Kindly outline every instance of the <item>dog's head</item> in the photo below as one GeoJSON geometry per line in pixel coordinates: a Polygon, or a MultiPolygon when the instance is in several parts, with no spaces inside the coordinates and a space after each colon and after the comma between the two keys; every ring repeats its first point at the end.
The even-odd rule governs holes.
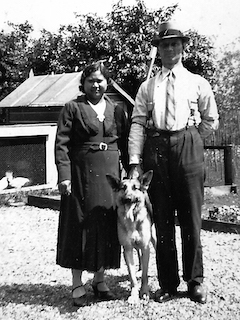
{"type": "Polygon", "coordinates": [[[108,181],[114,192],[117,193],[116,203],[118,207],[122,205],[128,205],[141,203],[145,204],[145,195],[148,188],[152,179],[153,173],[152,169],[141,176],[142,177],[131,179],[125,178],[121,180],[117,178],[112,175],[106,175],[108,181]]]}

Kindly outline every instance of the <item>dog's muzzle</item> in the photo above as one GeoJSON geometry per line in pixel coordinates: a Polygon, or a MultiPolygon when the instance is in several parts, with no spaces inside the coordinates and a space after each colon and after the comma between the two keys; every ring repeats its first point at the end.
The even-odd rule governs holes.
{"type": "Polygon", "coordinates": [[[128,204],[128,205],[132,204],[136,204],[140,201],[138,197],[124,196],[126,197],[122,197],[121,200],[122,204],[126,204],[124,205],[128,204]]]}

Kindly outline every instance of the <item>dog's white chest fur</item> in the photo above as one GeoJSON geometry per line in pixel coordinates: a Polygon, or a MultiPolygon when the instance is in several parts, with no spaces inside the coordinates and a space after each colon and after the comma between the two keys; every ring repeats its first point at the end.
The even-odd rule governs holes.
{"type": "Polygon", "coordinates": [[[147,245],[148,245],[151,238],[151,223],[146,207],[135,203],[136,204],[126,204],[122,206],[118,207],[118,235],[120,244],[124,246],[131,245],[138,249],[147,245]]]}

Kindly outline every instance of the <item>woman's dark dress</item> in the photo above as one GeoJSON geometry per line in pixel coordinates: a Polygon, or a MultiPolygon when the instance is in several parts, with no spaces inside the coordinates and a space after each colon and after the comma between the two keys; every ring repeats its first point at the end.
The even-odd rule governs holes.
{"type": "Polygon", "coordinates": [[[117,235],[117,216],[116,211],[113,207],[114,200],[112,190],[106,179],[107,173],[119,176],[119,147],[122,151],[123,163],[126,163],[126,152],[128,127],[124,111],[118,106],[113,105],[111,101],[106,97],[105,119],[102,123],[97,119],[97,115],[87,102],[84,95],[75,100],[67,103],[60,113],[55,149],[56,164],[58,169],[59,181],[71,180],[72,186],[72,192],[70,196],[63,195],[61,201],[58,235],[57,252],[57,263],[63,267],[85,270],[96,272],[102,267],[106,268],[120,268],[120,247],[117,235]],[[105,145],[99,145],[102,141],[105,145]],[[105,149],[107,144],[107,150],[99,150],[105,149]]]}

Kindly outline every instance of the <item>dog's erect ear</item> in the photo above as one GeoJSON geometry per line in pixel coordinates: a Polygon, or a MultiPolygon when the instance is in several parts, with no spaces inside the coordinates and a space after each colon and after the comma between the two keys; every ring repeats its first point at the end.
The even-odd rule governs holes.
{"type": "Polygon", "coordinates": [[[112,187],[113,191],[118,191],[120,186],[120,179],[112,175],[108,174],[106,174],[106,176],[107,180],[111,187],[112,187]]]}
{"type": "Polygon", "coordinates": [[[143,187],[147,190],[151,182],[153,175],[153,170],[150,170],[148,171],[142,175],[140,182],[141,182],[142,187],[143,187]]]}

